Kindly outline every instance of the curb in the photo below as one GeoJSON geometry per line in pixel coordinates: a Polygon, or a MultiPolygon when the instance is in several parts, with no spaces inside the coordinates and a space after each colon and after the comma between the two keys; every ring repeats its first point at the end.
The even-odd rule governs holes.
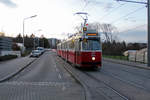
{"type": "Polygon", "coordinates": [[[112,59],[108,58],[110,59],[106,58],[103,58],[104,61],[106,61],[119,64],[131,66],[129,67],[135,67],[141,69],[143,69],[150,70],[150,67],[140,66],[142,65],[135,65],[131,64],[127,63],[129,62],[125,63],[122,61],[112,59]]]}
{"type": "Polygon", "coordinates": [[[36,59],[33,60],[23,67],[18,69],[17,71],[12,73],[12,74],[7,75],[7,76],[1,79],[0,78],[0,83],[3,82],[4,82],[12,78],[18,74],[23,70],[33,63],[36,59]]]}

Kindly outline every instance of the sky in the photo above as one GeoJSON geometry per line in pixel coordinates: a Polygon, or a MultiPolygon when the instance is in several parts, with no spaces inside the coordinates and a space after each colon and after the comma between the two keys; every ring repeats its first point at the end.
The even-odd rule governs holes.
{"type": "MultiPolygon", "coordinates": [[[[68,33],[74,33],[75,31],[75,27],[83,22],[82,18],[78,15],[74,14],[77,12],[86,12],[89,14],[88,19],[88,23],[98,22],[101,23],[106,23],[111,24],[116,27],[118,31],[117,35],[119,40],[121,41],[132,42],[147,42],[147,10],[146,5],[123,2],[118,2],[114,0],[0,0],[0,31],[5,32],[6,35],[16,37],[19,33],[23,34],[23,21],[26,17],[27,19],[24,21],[25,23],[24,31],[25,29],[25,34],[30,35],[33,33],[37,36],[39,37],[42,35],[47,38],[56,38],[63,39],[67,37],[68,33]],[[38,15],[36,17],[32,18],[28,18],[29,17],[34,15],[38,15]]],[[[148,0],[131,0],[134,1],[140,1],[145,2],[148,0]]]]}

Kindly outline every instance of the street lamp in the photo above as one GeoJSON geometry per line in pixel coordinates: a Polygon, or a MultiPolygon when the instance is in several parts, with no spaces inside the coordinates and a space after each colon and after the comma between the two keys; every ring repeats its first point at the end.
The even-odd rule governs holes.
{"type": "Polygon", "coordinates": [[[23,19],[23,46],[24,44],[24,25],[25,27],[24,23],[25,25],[25,20],[36,17],[38,15],[32,15],[34,16],[27,17],[23,19]]]}

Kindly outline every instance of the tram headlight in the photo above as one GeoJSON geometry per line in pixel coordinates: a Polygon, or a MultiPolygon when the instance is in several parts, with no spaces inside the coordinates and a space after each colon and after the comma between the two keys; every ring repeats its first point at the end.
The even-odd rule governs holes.
{"type": "Polygon", "coordinates": [[[92,57],[93,62],[95,59],[95,57],[92,57]]]}

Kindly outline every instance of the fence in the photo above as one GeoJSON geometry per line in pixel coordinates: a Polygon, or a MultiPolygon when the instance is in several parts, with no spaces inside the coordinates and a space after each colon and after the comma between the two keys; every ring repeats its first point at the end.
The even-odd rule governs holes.
{"type": "Polygon", "coordinates": [[[143,49],[141,50],[136,51],[132,52],[134,51],[130,52],[129,50],[128,54],[128,57],[129,61],[139,62],[143,63],[147,63],[147,49],[143,49]]]}

